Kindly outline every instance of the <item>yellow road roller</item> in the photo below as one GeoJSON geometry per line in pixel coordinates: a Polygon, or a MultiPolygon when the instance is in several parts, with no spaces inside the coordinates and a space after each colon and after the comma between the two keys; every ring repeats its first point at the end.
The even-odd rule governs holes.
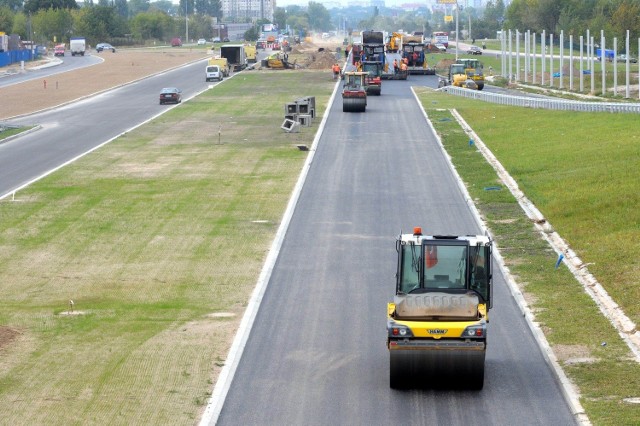
{"type": "Polygon", "coordinates": [[[387,345],[390,356],[390,387],[394,389],[421,388],[471,389],[478,390],[483,388],[487,336],[488,314],[491,307],[492,260],[492,241],[489,235],[423,235],[421,227],[416,227],[412,234],[400,234],[396,242],[398,256],[395,294],[393,302],[388,303],[387,316],[387,345]]]}

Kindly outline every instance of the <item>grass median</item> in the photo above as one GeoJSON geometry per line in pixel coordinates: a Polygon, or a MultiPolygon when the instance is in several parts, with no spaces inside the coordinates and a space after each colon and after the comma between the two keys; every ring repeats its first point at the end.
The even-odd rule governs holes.
{"type": "Polygon", "coordinates": [[[561,364],[569,376],[579,387],[582,405],[595,425],[630,425],[640,423],[640,404],[631,404],[629,398],[640,398],[640,365],[631,359],[629,350],[612,326],[565,267],[554,268],[558,256],[542,239],[498,177],[453,118],[449,110],[455,108],[483,140],[518,183],[520,187],[579,256],[609,293],[636,324],[640,321],[639,289],[640,273],[636,254],[640,249],[640,195],[636,188],[640,175],[637,160],[640,156],[639,137],[636,130],[637,115],[560,112],[501,106],[452,96],[419,88],[420,99],[477,206],[484,217],[511,272],[517,277],[518,283],[561,364]]]}
{"type": "Polygon", "coordinates": [[[335,83],[327,72],[247,72],[234,77],[16,194],[15,200],[0,201],[0,286],[3,296],[0,306],[0,409],[5,424],[192,424],[198,419],[208,399],[307,154],[295,145],[310,145],[335,83]],[[316,97],[317,117],[311,128],[302,127],[300,133],[285,133],[281,128],[286,104],[307,95],[316,97]]]}

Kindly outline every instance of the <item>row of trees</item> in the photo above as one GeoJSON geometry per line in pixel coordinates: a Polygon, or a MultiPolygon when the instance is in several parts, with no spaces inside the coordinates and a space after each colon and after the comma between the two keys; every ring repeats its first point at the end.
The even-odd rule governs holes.
{"type": "MultiPolygon", "coordinates": [[[[117,44],[138,43],[153,40],[166,40],[186,33],[187,20],[191,39],[203,38],[208,39],[213,38],[212,16],[221,21],[221,0],[180,0],[180,5],[175,5],[169,0],[162,0],[151,3],[147,0],[99,0],[98,4],[93,4],[93,0],[85,0],[84,6],[79,8],[75,0],[27,0],[23,5],[21,0],[0,0],[0,31],[12,34],[18,34],[24,39],[33,39],[39,43],[67,42],[73,35],[82,35],[92,43],[104,41],[116,42],[117,44]]],[[[279,24],[281,28],[290,28],[295,34],[303,34],[310,30],[325,31],[332,29],[331,17],[327,9],[321,4],[311,1],[307,7],[293,6],[286,8],[276,8],[274,22],[279,24]]],[[[268,22],[259,22],[247,35],[251,39],[258,38],[259,24],[268,22]]]]}
{"type": "MultiPolygon", "coordinates": [[[[120,44],[130,41],[166,40],[185,33],[185,13],[188,17],[189,33],[193,38],[211,38],[214,34],[211,26],[212,16],[222,20],[221,0],[182,0],[176,5],[170,0],[160,0],[152,3],[148,0],[96,0],[84,0],[82,8],[73,0],[0,0],[0,31],[19,34],[23,39],[33,38],[37,41],[66,41],[75,34],[83,35],[93,42],[118,40],[120,44]]],[[[459,11],[459,28],[468,34],[470,23],[471,37],[476,39],[495,38],[496,32],[504,28],[526,31],[571,34],[578,36],[585,33],[587,28],[594,32],[603,30],[608,40],[614,37],[623,38],[630,29],[632,40],[640,36],[640,0],[512,0],[507,8],[503,0],[491,0],[482,8],[465,7],[459,11]]],[[[290,28],[294,34],[303,34],[310,30],[318,31],[364,29],[422,31],[429,35],[433,30],[455,31],[455,22],[445,22],[444,11],[425,7],[408,12],[401,12],[397,9],[370,7],[333,8],[330,12],[320,3],[312,1],[305,6],[276,7],[273,21],[281,28],[290,28]]],[[[257,26],[246,36],[257,37],[257,26]]]]}
{"type": "MultiPolygon", "coordinates": [[[[185,34],[186,23],[184,18],[172,16],[163,11],[153,8],[148,11],[139,13],[129,19],[120,15],[114,6],[93,6],[91,7],[60,9],[43,9],[31,14],[23,12],[14,13],[6,7],[0,7],[0,30],[10,34],[19,34],[24,41],[32,39],[38,43],[68,42],[69,38],[75,35],[84,36],[92,44],[104,41],[116,42],[120,45],[139,43],[150,40],[165,40],[185,34]]],[[[189,33],[197,38],[203,37],[210,39],[213,35],[210,16],[202,15],[190,15],[188,19],[189,33]]]]}
{"type": "Polygon", "coordinates": [[[543,31],[558,34],[563,31],[565,35],[571,34],[575,37],[585,34],[588,28],[591,32],[603,30],[607,39],[619,38],[624,39],[627,30],[629,30],[631,40],[637,40],[640,36],[640,2],[636,0],[513,0],[505,13],[505,28],[525,30],[530,30],[539,34],[543,31]]]}

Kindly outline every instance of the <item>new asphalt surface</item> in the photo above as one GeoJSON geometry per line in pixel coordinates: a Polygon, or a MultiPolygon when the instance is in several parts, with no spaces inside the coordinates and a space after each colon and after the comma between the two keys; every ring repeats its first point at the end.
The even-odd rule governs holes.
{"type": "Polygon", "coordinates": [[[490,314],[484,390],[480,391],[416,389],[400,392],[389,388],[389,355],[386,346],[386,303],[394,298],[396,261],[395,238],[401,230],[407,232],[420,225],[426,234],[464,234],[481,232],[459,188],[455,176],[410,91],[410,85],[435,85],[437,76],[412,77],[407,81],[384,81],[381,97],[369,97],[366,113],[343,113],[340,96],[336,97],[259,310],[217,423],[221,425],[354,425],[399,424],[568,425],[576,423],[563,394],[514,301],[498,268],[494,268],[494,307],[490,314]]]}

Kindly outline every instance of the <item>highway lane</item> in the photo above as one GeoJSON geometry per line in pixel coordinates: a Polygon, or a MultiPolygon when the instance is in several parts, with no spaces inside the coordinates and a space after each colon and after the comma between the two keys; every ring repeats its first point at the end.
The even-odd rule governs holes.
{"type": "Polygon", "coordinates": [[[568,425],[576,423],[559,387],[525,323],[499,271],[495,271],[494,307],[488,334],[485,386],[481,392],[441,390],[392,391],[389,387],[388,351],[386,347],[386,303],[393,298],[396,261],[395,236],[420,225],[426,233],[480,233],[446,160],[408,89],[412,84],[433,85],[437,77],[425,76],[403,81],[384,81],[382,97],[370,97],[366,113],[342,113],[340,96],[336,98],[265,293],[252,330],[218,420],[218,425],[276,425],[469,424],[568,425]]]}
{"type": "MultiPolygon", "coordinates": [[[[78,56],[72,57],[70,53],[66,52],[64,57],[53,58],[51,64],[55,66],[47,66],[36,69],[28,69],[23,72],[12,74],[4,74],[0,73],[0,87],[4,87],[35,79],[45,78],[54,75],[98,64],[104,61],[99,54],[88,54],[84,56],[78,56]]],[[[107,53],[112,54],[112,52],[107,53]]]]}
{"type": "Polygon", "coordinates": [[[0,144],[0,197],[76,157],[85,153],[124,132],[166,111],[171,105],[159,105],[159,93],[162,88],[168,86],[178,86],[183,92],[183,99],[187,99],[206,89],[211,84],[204,81],[204,70],[206,59],[177,69],[172,70],[77,102],[32,115],[8,121],[10,124],[42,126],[39,130],[4,143],[0,144]]]}

